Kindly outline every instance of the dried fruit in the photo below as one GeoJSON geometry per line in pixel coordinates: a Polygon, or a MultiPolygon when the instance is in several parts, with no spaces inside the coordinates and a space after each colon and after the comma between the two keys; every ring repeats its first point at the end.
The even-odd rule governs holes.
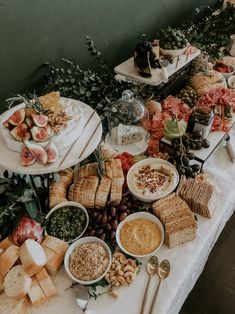
{"type": "Polygon", "coordinates": [[[25,121],[27,125],[30,129],[33,127],[33,121],[28,117],[26,117],[25,121]]]}
{"type": "Polygon", "coordinates": [[[46,126],[48,121],[48,117],[45,115],[39,114],[41,115],[36,114],[32,114],[32,119],[35,125],[39,127],[44,127],[46,126]]]}
{"type": "Polygon", "coordinates": [[[26,107],[28,108],[25,108],[26,117],[31,118],[32,116],[32,114],[36,114],[36,110],[35,109],[31,107],[26,107]]]}
{"type": "Polygon", "coordinates": [[[22,108],[18,110],[13,113],[8,120],[9,123],[16,126],[22,124],[25,118],[25,110],[26,109],[22,108]]]}
{"type": "Polygon", "coordinates": [[[40,142],[47,141],[49,137],[49,136],[48,132],[46,128],[43,128],[35,126],[31,129],[31,132],[32,136],[35,141],[40,142]]]}
{"type": "Polygon", "coordinates": [[[37,144],[31,143],[29,141],[25,141],[25,143],[27,147],[36,160],[43,164],[46,164],[48,159],[46,151],[44,148],[37,144]]]}
{"type": "Polygon", "coordinates": [[[59,157],[59,152],[57,147],[54,142],[51,141],[47,147],[46,146],[46,151],[48,159],[47,162],[49,163],[53,163],[57,161],[59,157]]]}
{"type": "Polygon", "coordinates": [[[36,160],[25,144],[24,144],[22,148],[21,155],[21,161],[23,166],[29,166],[33,164],[36,160]]]}
{"type": "Polygon", "coordinates": [[[9,123],[8,119],[4,121],[3,124],[4,127],[9,128],[9,123]]]}
{"type": "Polygon", "coordinates": [[[31,135],[26,124],[25,123],[21,123],[23,124],[18,125],[11,130],[10,133],[14,138],[16,140],[22,142],[20,141],[29,140],[31,137],[31,135]]]}

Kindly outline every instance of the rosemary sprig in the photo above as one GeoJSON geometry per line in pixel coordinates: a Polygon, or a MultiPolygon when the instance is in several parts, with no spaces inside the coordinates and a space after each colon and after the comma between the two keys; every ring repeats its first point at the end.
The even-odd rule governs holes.
{"type": "Polygon", "coordinates": [[[102,157],[101,150],[101,145],[99,145],[97,149],[94,151],[94,155],[96,160],[98,164],[97,171],[100,178],[100,179],[104,176],[106,175],[105,162],[104,158],[102,157]]]}
{"type": "Polygon", "coordinates": [[[36,94],[37,93],[32,93],[34,94],[29,94],[30,99],[26,96],[18,94],[13,97],[6,100],[8,104],[8,107],[11,108],[13,104],[18,103],[24,103],[26,108],[31,108],[35,109],[36,112],[44,114],[46,113],[46,111],[43,107],[39,100],[39,99],[36,94]]]}

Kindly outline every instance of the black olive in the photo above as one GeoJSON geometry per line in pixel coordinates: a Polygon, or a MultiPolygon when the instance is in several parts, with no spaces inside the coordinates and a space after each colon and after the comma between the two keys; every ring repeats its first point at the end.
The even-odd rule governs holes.
{"type": "Polygon", "coordinates": [[[198,164],[194,164],[190,167],[192,167],[193,172],[199,172],[200,170],[200,166],[198,164]]]}
{"type": "Polygon", "coordinates": [[[193,138],[196,139],[202,139],[203,137],[203,133],[200,131],[194,131],[192,135],[193,138]]]}
{"type": "Polygon", "coordinates": [[[202,143],[203,142],[199,141],[197,142],[196,143],[196,147],[195,148],[196,150],[200,150],[202,147],[202,143]]]}
{"type": "Polygon", "coordinates": [[[183,166],[179,166],[178,169],[179,174],[181,175],[185,175],[185,168],[183,166]]]}
{"type": "Polygon", "coordinates": [[[187,167],[189,168],[186,168],[185,173],[186,171],[186,175],[189,177],[192,177],[193,175],[193,171],[191,167],[187,167]]]}
{"type": "Polygon", "coordinates": [[[188,153],[187,156],[190,160],[193,160],[195,157],[196,156],[192,153],[188,153]]]}
{"type": "Polygon", "coordinates": [[[211,145],[210,144],[209,140],[205,139],[202,141],[202,147],[207,148],[211,145]]]}
{"type": "Polygon", "coordinates": [[[180,159],[181,155],[179,151],[175,151],[174,156],[173,154],[173,158],[177,160],[178,159],[180,159]]]}
{"type": "Polygon", "coordinates": [[[182,161],[184,165],[184,166],[188,166],[189,162],[189,158],[185,156],[182,158],[182,161]]]}
{"type": "Polygon", "coordinates": [[[194,150],[196,149],[196,144],[193,142],[190,143],[190,148],[194,150]]]}

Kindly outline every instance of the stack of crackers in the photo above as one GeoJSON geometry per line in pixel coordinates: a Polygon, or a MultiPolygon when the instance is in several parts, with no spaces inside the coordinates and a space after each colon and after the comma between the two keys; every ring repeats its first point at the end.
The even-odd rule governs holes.
{"type": "Polygon", "coordinates": [[[186,202],[193,212],[194,212],[202,216],[207,218],[211,218],[210,201],[212,199],[213,191],[213,186],[207,182],[205,178],[186,178],[185,176],[181,176],[181,178],[177,191],[177,195],[178,195],[186,202]]]}
{"type": "Polygon", "coordinates": [[[169,248],[173,248],[185,242],[193,240],[196,236],[196,231],[197,225],[195,220],[194,215],[191,211],[186,202],[174,193],[160,200],[156,201],[153,205],[153,211],[155,215],[159,217],[164,226],[165,230],[165,243],[169,248]]]}

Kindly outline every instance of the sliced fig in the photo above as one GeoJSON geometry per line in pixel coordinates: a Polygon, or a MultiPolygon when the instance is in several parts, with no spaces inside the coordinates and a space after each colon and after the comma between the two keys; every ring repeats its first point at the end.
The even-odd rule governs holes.
{"type": "Polygon", "coordinates": [[[26,117],[25,121],[27,125],[29,128],[30,130],[33,126],[33,121],[28,117],[26,117]]]}
{"type": "Polygon", "coordinates": [[[34,108],[28,107],[26,109],[25,107],[26,117],[31,118],[32,116],[32,114],[36,114],[36,110],[34,108]]]}
{"type": "Polygon", "coordinates": [[[49,136],[48,132],[46,128],[43,128],[35,126],[30,130],[32,135],[32,136],[35,141],[40,142],[47,141],[49,137],[49,136]]]}
{"type": "Polygon", "coordinates": [[[13,128],[10,132],[10,133],[14,138],[15,140],[20,141],[20,142],[25,140],[30,139],[31,136],[29,132],[28,133],[28,128],[26,124],[24,123],[21,124],[13,128]]]}
{"type": "Polygon", "coordinates": [[[13,113],[8,120],[9,123],[16,126],[22,124],[25,118],[25,110],[26,109],[22,108],[18,110],[13,113]]]}
{"type": "Polygon", "coordinates": [[[46,151],[44,148],[37,144],[31,143],[30,142],[26,140],[25,143],[26,146],[30,152],[36,160],[43,164],[46,164],[48,159],[46,151]]]}
{"type": "Polygon", "coordinates": [[[4,121],[3,124],[4,127],[9,128],[10,123],[9,125],[9,119],[8,119],[4,121]]]}
{"type": "Polygon", "coordinates": [[[47,124],[45,128],[47,130],[48,136],[50,136],[52,132],[52,130],[49,124],[47,124]]]}
{"type": "Polygon", "coordinates": [[[38,114],[39,115],[35,114],[32,114],[32,119],[35,125],[39,127],[44,127],[46,126],[48,121],[48,117],[46,115],[38,114]]]}
{"type": "Polygon", "coordinates": [[[46,150],[48,158],[47,162],[49,163],[53,163],[57,161],[59,157],[59,152],[57,147],[54,142],[51,141],[47,147],[46,146],[46,150]]]}
{"type": "Polygon", "coordinates": [[[29,150],[25,144],[24,144],[22,148],[21,155],[21,161],[23,166],[29,166],[33,164],[36,160],[33,155],[29,150]]]}

